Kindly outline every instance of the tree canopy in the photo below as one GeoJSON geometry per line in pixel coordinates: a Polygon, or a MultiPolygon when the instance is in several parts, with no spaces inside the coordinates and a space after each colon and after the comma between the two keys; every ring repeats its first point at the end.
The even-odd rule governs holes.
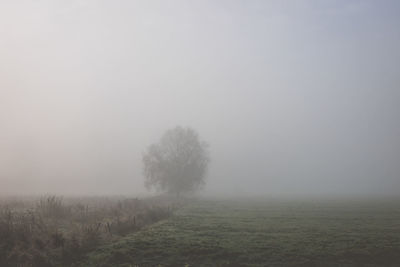
{"type": "Polygon", "coordinates": [[[153,144],[149,146],[143,155],[143,159],[145,182],[146,187],[149,189],[153,187],[160,191],[178,195],[184,192],[192,192],[197,190],[204,186],[205,182],[205,177],[209,161],[208,144],[200,140],[197,132],[189,127],[185,128],[179,126],[166,131],[158,143],[153,144]]]}

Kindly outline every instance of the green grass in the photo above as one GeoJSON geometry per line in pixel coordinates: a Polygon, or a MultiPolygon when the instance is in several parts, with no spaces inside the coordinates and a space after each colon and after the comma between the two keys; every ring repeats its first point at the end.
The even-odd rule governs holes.
{"type": "Polygon", "coordinates": [[[191,203],[177,212],[173,217],[97,250],[89,255],[83,266],[400,266],[400,203],[395,201],[326,201],[322,202],[302,201],[209,201],[203,200],[191,203]]]}

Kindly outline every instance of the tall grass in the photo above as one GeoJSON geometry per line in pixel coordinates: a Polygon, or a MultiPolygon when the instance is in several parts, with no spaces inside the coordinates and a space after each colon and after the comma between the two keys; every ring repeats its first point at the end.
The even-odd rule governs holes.
{"type": "Polygon", "coordinates": [[[105,242],[109,242],[129,233],[136,231],[144,226],[165,218],[171,215],[172,209],[160,203],[156,205],[154,201],[134,199],[110,199],[102,198],[81,200],[71,199],[67,201],[58,196],[45,196],[37,200],[25,201],[22,206],[21,202],[16,206],[3,200],[0,206],[0,266],[72,266],[83,258],[87,253],[105,242]]]}

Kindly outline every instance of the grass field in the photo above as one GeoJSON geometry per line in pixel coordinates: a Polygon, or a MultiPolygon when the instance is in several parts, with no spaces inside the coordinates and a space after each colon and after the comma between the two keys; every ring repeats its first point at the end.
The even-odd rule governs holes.
{"type": "Polygon", "coordinates": [[[149,198],[141,200],[134,198],[114,197],[110,198],[104,197],[71,198],[65,199],[58,196],[44,196],[39,198],[35,197],[12,197],[0,199],[0,267],[41,267],[64,266],[74,266],[87,256],[85,255],[99,246],[116,241],[130,233],[139,231],[144,227],[166,218],[171,215],[174,209],[165,199],[149,198]]]}
{"type": "Polygon", "coordinates": [[[173,217],[155,224],[144,230],[126,237],[113,244],[102,247],[89,255],[83,266],[400,266],[400,201],[276,201],[248,200],[244,201],[220,201],[202,200],[190,203],[176,213],[173,217]]]}

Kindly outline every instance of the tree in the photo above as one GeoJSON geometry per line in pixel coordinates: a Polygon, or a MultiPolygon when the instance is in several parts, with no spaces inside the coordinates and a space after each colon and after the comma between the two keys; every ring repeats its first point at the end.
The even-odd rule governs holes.
{"type": "Polygon", "coordinates": [[[176,128],[166,131],[158,143],[153,144],[149,146],[143,156],[144,173],[145,179],[145,184],[148,189],[154,187],[158,190],[179,196],[182,192],[192,192],[197,190],[204,186],[205,182],[205,177],[209,161],[208,146],[205,142],[201,141],[196,131],[190,128],[185,128],[178,126],[176,128]]]}

